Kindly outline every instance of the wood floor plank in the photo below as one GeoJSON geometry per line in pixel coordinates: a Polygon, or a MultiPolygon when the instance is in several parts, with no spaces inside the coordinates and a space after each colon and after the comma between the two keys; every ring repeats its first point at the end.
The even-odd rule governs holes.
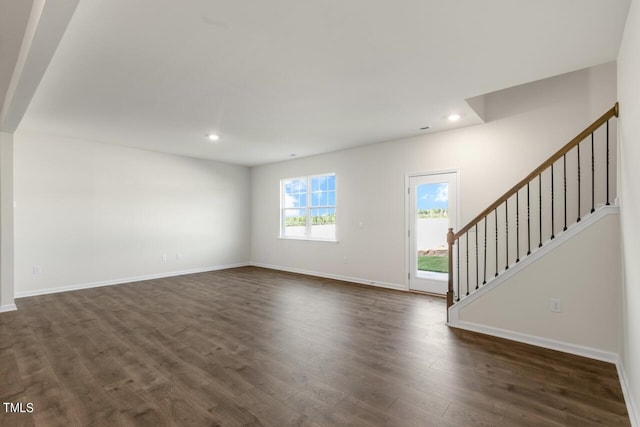
{"type": "Polygon", "coordinates": [[[342,400],[333,405],[318,398],[312,391],[304,390],[289,397],[284,403],[288,406],[296,410],[305,415],[320,425],[325,426],[336,426],[349,425],[362,427],[368,424],[361,422],[354,418],[337,413],[334,409],[342,400]]]}
{"type": "Polygon", "coordinates": [[[22,299],[17,300],[19,311],[0,314],[0,399],[35,403],[33,414],[7,414],[0,410],[0,426],[309,426],[509,426],[630,425],[614,365],[447,327],[443,299],[252,267],[245,267],[22,299]]]}
{"type": "Polygon", "coordinates": [[[265,425],[276,427],[283,426],[301,426],[316,427],[319,425],[302,413],[287,406],[282,402],[265,393],[257,388],[255,388],[246,392],[238,398],[238,402],[256,417],[259,422],[265,425]]]}

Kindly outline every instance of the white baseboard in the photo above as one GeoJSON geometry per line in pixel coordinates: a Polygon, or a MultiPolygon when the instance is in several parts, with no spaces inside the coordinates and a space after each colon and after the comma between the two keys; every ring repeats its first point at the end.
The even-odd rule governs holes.
{"type": "Polygon", "coordinates": [[[17,310],[17,308],[15,304],[6,304],[8,305],[4,305],[0,306],[0,313],[5,312],[13,311],[17,310]]]}
{"type": "Polygon", "coordinates": [[[620,357],[619,356],[616,362],[616,366],[619,378],[628,413],[630,421],[632,427],[640,427],[640,415],[636,406],[629,386],[625,370],[620,357]]]}
{"type": "Polygon", "coordinates": [[[497,337],[558,351],[616,364],[619,358],[618,354],[602,350],[541,337],[522,333],[464,321],[458,321],[454,324],[449,322],[449,326],[497,337]]]}
{"type": "Polygon", "coordinates": [[[255,262],[251,262],[250,265],[269,269],[295,273],[318,277],[350,282],[372,286],[385,288],[404,291],[409,291],[405,285],[376,281],[348,276],[344,276],[295,268],[255,262]]]}
{"type": "Polygon", "coordinates": [[[15,295],[15,299],[41,295],[99,287],[115,285],[169,277],[220,270],[225,269],[248,266],[252,264],[248,263],[236,263],[234,264],[222,265],[186,270],[162,273],[149,275],[124,278],[81,284],[50,288],[26,291],[18,291],[15,295]]]}
{"type": "Polygon", "coordinates": [[[350,282],[372,286],[405,291],[409,290],[405,285],[376,281],[365,279],[319,272],[268,264],[251,262],[245,262],[186,270],[149,275],[131,277],[88,283],[26,291],[17,291],[15,295],[15,299],[35,296],[98,287],[115,285],[148,280],[191,274],[233,268],[248,266],[253,266],[325,278],[350,282]]]}

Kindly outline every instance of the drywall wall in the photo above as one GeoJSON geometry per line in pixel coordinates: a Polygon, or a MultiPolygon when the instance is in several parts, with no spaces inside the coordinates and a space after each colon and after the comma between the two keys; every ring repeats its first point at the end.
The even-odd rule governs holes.
{"type": "Polygon", "coordinates": [[[634,403],[636,422],[640,423],[640,348],[640,262],[640,189],[640,170],[638,166],[640,162],[640,56],[640,3],[634,0],[631,5],[620,50],[618,62],[618,90],[620,106],[619,135],[620,155],[621,221],[623,249],[623,344],[622,357],[630,392],[634,403]]]}
{"type": "Polygon", "coordinates": [[[19,131],[14,136],[15,160],[15,284],[16,297],[92,284],[108,283],[248,262],[250,232],[250,173],[248,168],[94,142],[73,140],[36,133],[19,131]]]}
{"type": "MultiPolygon", "coordinates": [[[[459,226],[463,225],[614,104],[616,69],[614,63],[599,66],[489,94],[485,98],[488,123],[456,130],[419,136],[306,158],[252,168],[252,261],[257,264],[403,288],[407,285],[407,239],[405,229],[405,176],[410,173],[459,170],[459,226]],[[279,181],[284,178],[335,171],[337,182],[337,243],[328,243],[279,239],[279,181]]],[[[417,129],[425,123],[416,123],[417,129]]]]}
{"type": "Polygon", "coordinates": [[[14,239],[13,198],[13,135],[8,133],[0,132],[0,312],[14,309],[14,258],[13,244],[14,239]]]}
{"type": "Polygon", "coordinates": [[[619,216],[616,207],[610,207],[593,216],[605,213],[591,224],[583,224],[575,229],[579,232],[566,240],[554,242],[557,246],[509,278],[479,294],[477,298],[459,308],[458,321],[470,324],[462,327],[474,327],[479,330],[507,332],[513,332],[515,338],[522,335],[550,340],[617,355],[620,347],[621,272],[619,216]],[[560,300],[561,312],[551,312],[551,299],[560,300]]]}

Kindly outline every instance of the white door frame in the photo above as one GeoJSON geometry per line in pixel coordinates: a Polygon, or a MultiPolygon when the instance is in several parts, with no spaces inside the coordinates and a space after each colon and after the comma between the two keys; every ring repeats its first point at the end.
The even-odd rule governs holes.
{"type": "Polygon", "coordinates": [[[410,274],[412,270],[410,263],[410,256],[411,238],[409,235],[411,216],[410,208],[411,202],[411,195],[409,191],[410,187],[410,178],[424,176],[455,173],[456,191],[456,222],[452,225],[455,233],[459,227],[460,211],[460,171],[459,167],[454,169],[447,169],[424,172],[417,172],[405,174],[404,192],[405,198],[405,222],[404,235],[406,240],[405,243],[405,255],[404,259],[405,263],[405,286],[406,290],[410,290],[410,274]]]}

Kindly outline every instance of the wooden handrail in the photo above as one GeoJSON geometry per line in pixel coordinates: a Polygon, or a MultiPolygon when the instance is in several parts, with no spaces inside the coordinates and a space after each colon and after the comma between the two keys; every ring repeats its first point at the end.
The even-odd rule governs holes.
{"type": "Polygon", "coordinates": [[[490,213],[518,191],[525,185],[544,171],[602,125],[608,121],[612,117],[618,117],[619,107],[617,101],[614,106],[595,121],[588,127],[569,142],[535,169],[528,175],[509,190],[467,224],[454,234],[453,240],[456,240],[463,235],[490,213]]]}

